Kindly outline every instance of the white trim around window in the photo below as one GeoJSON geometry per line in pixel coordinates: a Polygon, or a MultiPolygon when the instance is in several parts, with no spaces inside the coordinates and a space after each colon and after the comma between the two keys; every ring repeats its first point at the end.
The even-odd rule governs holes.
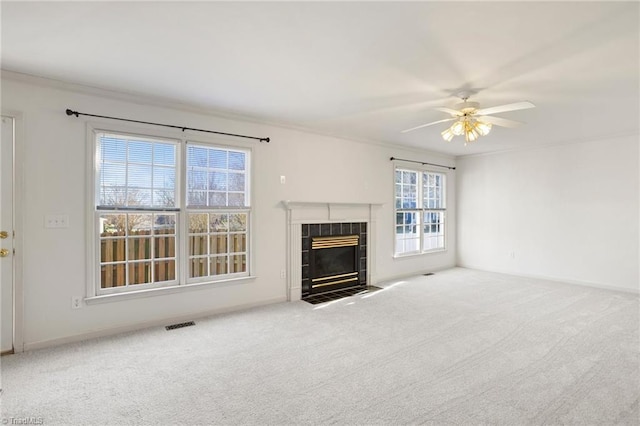
{"type": "Polygon", "coordinates": [[[441,171],[434,171],[429,169],[411,168],[394,166],[394,217],[393,221],[394,251],[394,257],[403,257],[445,251],[447,246],[447,174],[441,171]]]}
{"type": "Polygon", "coordinates": [[[87,256],[87,304],[164,294],[211,285],[226,285],[254,279],[252,232],[253,211],[251,190],[253,151],[250,144],[216,137],[190,138],[177,131],[90,122],[87,126],[87,256]],[[100,150],[100,141],[108,140],[110,151],[100,150]]]}

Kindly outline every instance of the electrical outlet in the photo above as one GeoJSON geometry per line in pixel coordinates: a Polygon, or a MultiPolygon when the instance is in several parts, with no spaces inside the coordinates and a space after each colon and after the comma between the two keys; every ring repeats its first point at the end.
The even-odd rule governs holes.
{"type": "Polygon", "coordinates": [[[512,259],[515,259],[515,253],[514,251],[510,251],[509,253],[509,257],[512,259]]]}
{"type": "Polygon", "coordinates": [[[286,176],[282,175],[281,177],[280,175],[280,182],[281,184],[285,184],[286,182],[286,176]]]}
{"type": "Polygon", "coordinates": [[[81,297],[73,296],[71,298],[71,305],[72,309],[79,309],[82,307],[81,303],[81,297]]]}
{"type": "Polygon", "coordinates": [[[285,279],[286,277],[286,270],[284,269],[282,269],[280,273],[280,277],[281,279],[285,279]]]}
{"type": "Polygon", "coordinates": [[[45,228],[69,228],[69,217],[65,214],[60,215],[46,215],[44,220],[44,224],[45,228]]]}

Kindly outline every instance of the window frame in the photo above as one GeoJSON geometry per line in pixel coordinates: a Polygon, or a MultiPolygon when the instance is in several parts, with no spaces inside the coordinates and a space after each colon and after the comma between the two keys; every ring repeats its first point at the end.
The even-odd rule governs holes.
{"type": "Polygon", "coordinates": [[[86,129],[87,149],[86,222],[86,294],[85,301],[90,304],[130,298],[143,297],[154,294],[169,293],[202,287],[255,279],[255,268],[253,244],[253,169],[255,150],[247,143],[226,138],[206,135],[198,138],[189,137],[178,130],[162,130],[149,126],[136,127],[116,123],[88,122],[86,129]],[[202,277],[195,279],[188,279],[188,213],[195,211],[187,205],[186,199],[188,195],[187,168],[187,148],[190,144],[225,150],[246,152],[245,178],[246,182],[245,207],[206,207],[196,209],[202,212],[224,212],[241,210],[247,214],[246,245],[246,272],[202,277]],[[176,244],[175,254],[176,270],[175,280],[106,288],[101,288],[99,218],[101,214],[117,213],[176,214],[175,238],[176,244]],[[162,142],[176,143],[175,186],[175,207],[169,208],[156,207],[144,208],[131,207],[99,208],[100,180],[98,135],[102,133],[162,142]]]}
{"type": "Polygon", "coordinates": [[[393,217],[392,221],[393,243],[393,258],[401,258],[425,255],[444,252],[448,251],[448,236],[449,232],[448,225],[448,185],[449,175],[446,171],[436,170],[431,168],[409,167],[404,167],[397,165],[393,165],[393,217]],[[397,214],[414,212],[420,217],[419,223],[413,226],[419,226],[422,230],[424,226],[424,215],[430,212],[440,212],[442,215],[443,239],[443,247],[424,249],[424,231],[419,232],[419,250],[398,252],[397,223],[397,214]],[[398,208],[396,204],[396,172],[401,171],[416,172],[416,208],[398,208]],[[439,175],[443,177],[442,190],[442,199],[443,207],[439,208],[430,208],[424,206],[423,181],[423,173],[439,175]]]}

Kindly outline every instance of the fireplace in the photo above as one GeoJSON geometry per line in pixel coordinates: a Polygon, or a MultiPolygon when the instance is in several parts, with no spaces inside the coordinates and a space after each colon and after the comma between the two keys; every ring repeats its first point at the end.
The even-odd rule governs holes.
{"type": "Polygon", "coordinates": [[[334,223],[330,224],[310,224],[302,226],[302,297],[308,296],[356,287],[366,287],[366,223],[334,223]]]}
{"type": "Polygon", "coordinates": [[[288,227],[287,244],[287,299],[291,301],[301,300],[303,296],[303,285],[308,296],[311,283],[309,276],[309,259],[311,248],[311,237],[320,236],[359,235],[359,255],[358,284],[365,288],[376,283],[376,247],[377,211],[384,204],[380,203],[346,202],[317,202],[282,200],[282,206],[286,209],[288,227]]]}

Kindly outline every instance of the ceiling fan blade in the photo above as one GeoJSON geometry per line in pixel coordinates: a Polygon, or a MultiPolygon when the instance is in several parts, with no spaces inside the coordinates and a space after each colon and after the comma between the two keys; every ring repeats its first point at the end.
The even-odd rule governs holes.
{"type": "Polygon", "coordinates": [[[476,119],[481,122],[491,123],[491,124],[503,127],[513,128],[525,124],[518,121],[506,119],[500,117],[490,116],[475,116],[476,119]]]}
{"type": "Polygon", "coordinates": [[[401,133],[406,133],[415,130],[425,127],[440,123],[456,120],[458,118],[456,117],[452,117],[454,118],[450,118],[436,121],[425,124],[412,128],[401,131],[401,133]]]}
{"type": "Polygon", "coordinates": [[[525,109],[534,108],[535,106],[534,104],[528,101],[520,102],[498,106],[478,109],[475,114],[481,115],[485,115],[498,113],[518,110],[525,109]]]}
{"type": "Polygon", "coordinates": [[[463,115],[464,114],[460,111],[445,107],[437,107],[433,109],[450,114],[458,117],[463,115]]]}

